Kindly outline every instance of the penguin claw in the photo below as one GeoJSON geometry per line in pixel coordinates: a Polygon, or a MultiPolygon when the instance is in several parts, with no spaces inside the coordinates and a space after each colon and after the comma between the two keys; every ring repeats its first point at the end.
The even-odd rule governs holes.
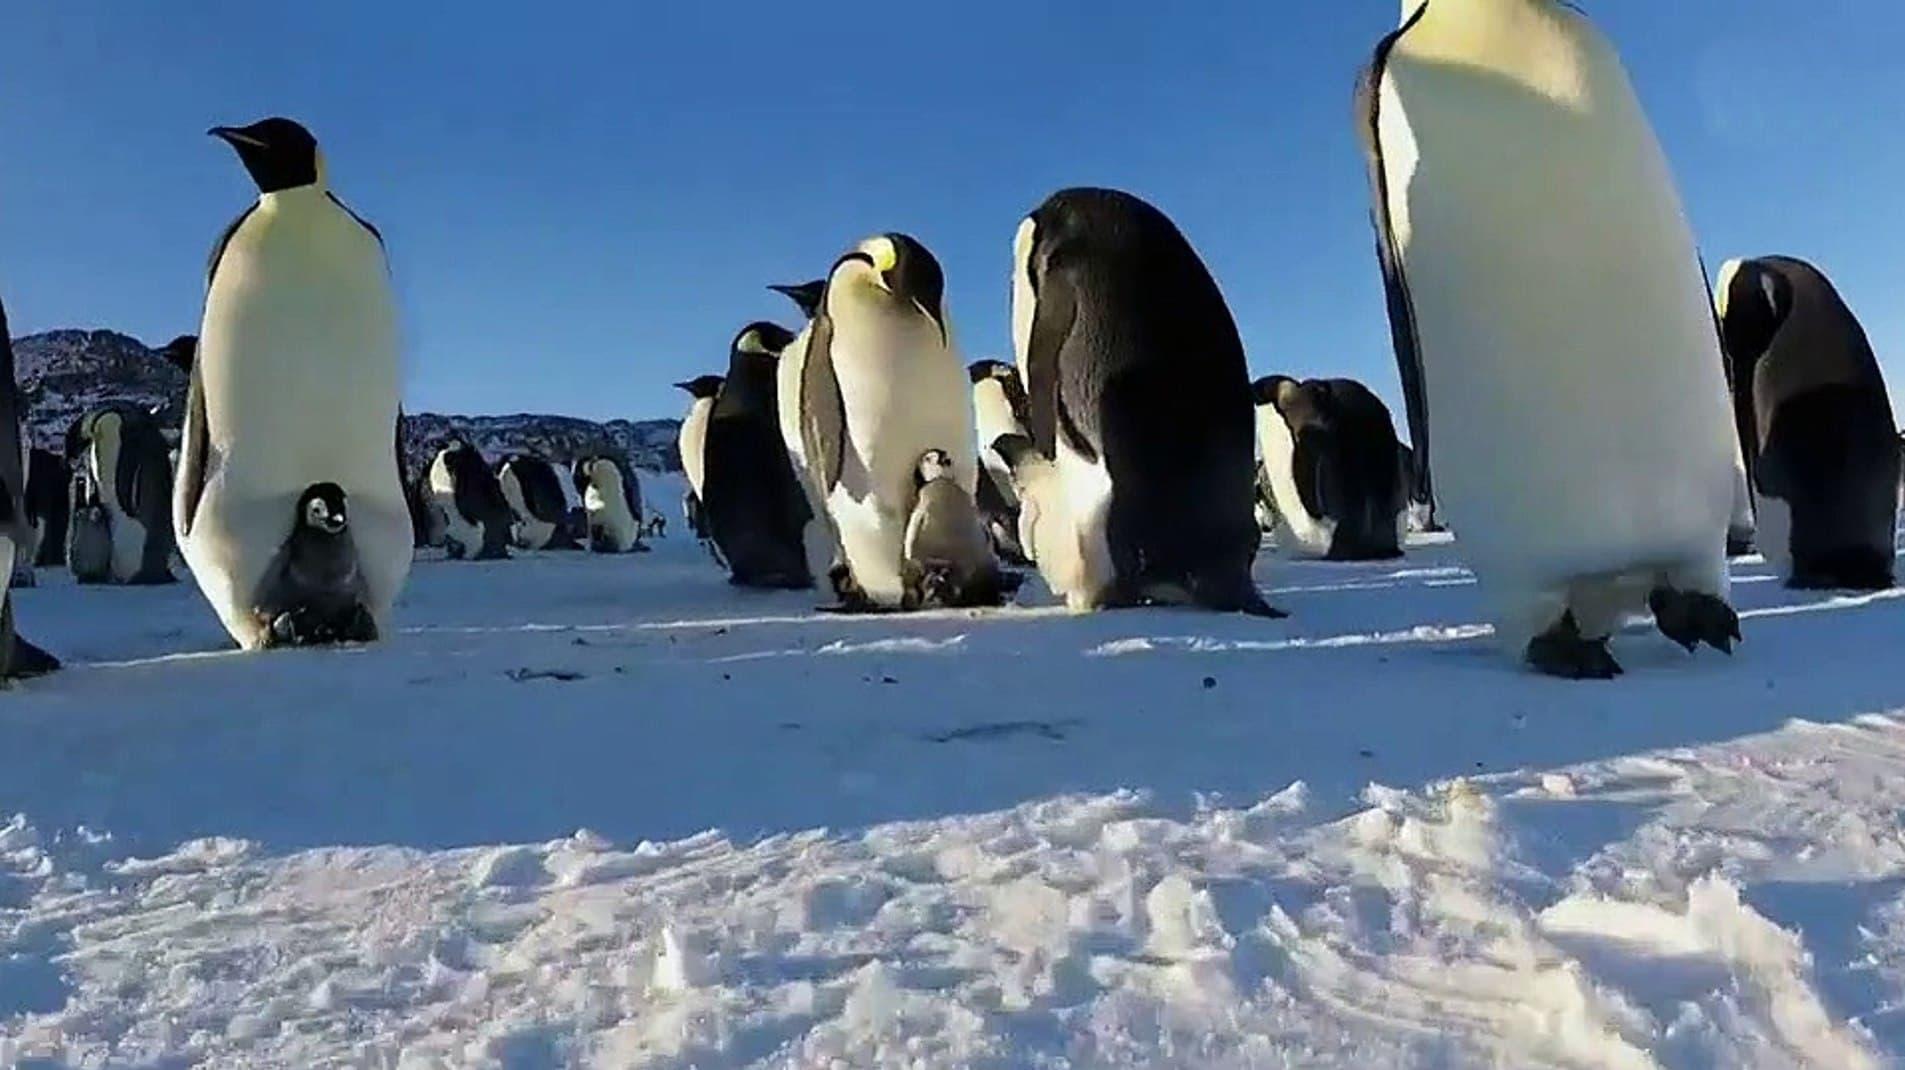
{"type": "Polygon", "coordinates": [[[1544,675],[1573,680],[1613,680],[1624,674],[1624,670],[1610,653],[1607,638],[1589,639],[1582,636],[1571,611],[1550,630],[1530,640],[1524,656],[1529,665],[1544,675]]]}
{"type": "Polygon", "coordinates": [[[1655,616],[1657,626],[1664,635],[1691,654],[1703,643],[1730,656],[1735,645],[1743,639],[1738,614],[1720,598],[1710,594],[1685,592],[1662,586],[1650,594],[1648,604],[1655,616]]]}

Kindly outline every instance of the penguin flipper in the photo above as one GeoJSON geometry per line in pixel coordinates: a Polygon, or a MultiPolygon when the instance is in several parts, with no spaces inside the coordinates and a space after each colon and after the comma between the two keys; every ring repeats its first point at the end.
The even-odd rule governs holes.
{"type": "Polygon", "coordinates": [[[1076,302],[1067,277],[1048,266],[1036,299],[1026,358],[1027,425],[1036,448],[1047,458],[1056,457],[1056,440],[1061,419],[1060,378],[1060,357],[1076,321],[1076,302]]]}
{"type": "Polygon", "coordinates": [[[189,537],[207,480],[210,448],[201,367],[196,361],[190,373],[186,418],[183,427],[173,503],[175,529],[179,538],[189,537]]]}
{"type": "Polygon", "coordinates": [[[1371,216],[1376,232],[1378,257],[1383,275],[1392,340],[1405,399],[1410,435],[1417,462],[1418,486],[1433,508],[1433,486],[1430,467],[1430,432],[1420,344],[1411,292],[1395,238],[1389,204],[1390,187],[1381,141],[1381,88],[1391,54],[1399,42],[1426,15],[1429,5],[1425,3],[1410,19],[1378,44],[1371,63],[1363,72],[1356,89],[1357,130],[1370,180],[1371,216]]]}
{"type": "Polygon", "coordinates": [[[220,264],[224,253],[238,230],[257,209],[258,205],[255,201],[230,222],[218,238],[208,258],[206,275],[208,288],[220,264]]]}
{"type": "Polygon", "coordinates": [[[831,341],[833,329],[830,317],[824,314],[814,320],[802,375],[801,422],[807,457],[824,493],[830,493],[839,482],[843,468],[846,439],[846,419],[843,399],[831,359],[831,341]]]}

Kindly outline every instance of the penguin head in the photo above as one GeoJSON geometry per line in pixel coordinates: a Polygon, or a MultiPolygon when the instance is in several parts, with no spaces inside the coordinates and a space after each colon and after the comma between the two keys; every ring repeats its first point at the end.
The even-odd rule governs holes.
{"type": "Polygon", "coordinates": [[[933,254],[914,238],[901,233],[888,233],[868,238],[837,262],[828,280],[829,289],[837,281],[868,283],[885,292],[903,305],[909,305],[932,320],[939,329],[944,341],[948,335],[944,306],[944,278],[942,268],[933,254]]]}
{"type": "Polygon", "coordinates": [[[272,117],[241,127],[213,127],[207,134],[225,141],[232,146],[263,194],[320,184],[324,176],[324,164],[315,139],[307,129],[295,121],[280,117],[272,117]]]}
{"type": "MultiPolygon", "coordinates": [[[[716,398],[725,380],[723,376],[710,374],[673,384],[677,388],[685,391],[692,397],[699,400],[716,398]]],[[[582,470],[580,461],[577,466],[578,473],[582,470]]]]}
{"type": "Polygon", "coordinates": [[[975,385],[988,380],[1014,381],[1018,379],[1017,369],[1012,365],[996,360],[987,359],[972,362],[968,368],[970,381],[975,385]]]}
{"type": "Polygon", "coordinates": [[[947,451],[939,449],[933,449],[925,452],[919,460],[916,472],[916,487],[922,487],[943,478],[951,478],[953,473],[953,459],[947,451]]]}
{"type": "Polygon", "coordinates": [[[765,321],[750,324],[738,333],[731,346],[731,355],[747,354],[777,358],[794,340],[794,334],[778,324],[765,321]]]}
{"type": "Polygon", "coordinates": [[[337,484],[328,482],[311,485],[300,497],[297,509],[298,522],[301,527],[327,536],[336,536],[344,532],[348,526],[348,515],[345,492],[337,484]]]}
{"type": "Polygon", "coordinates": [[[816,316],[825,292],[827,279],[818,279],[800,284],[778,284],[769,286],[769,289],[788,297],[795,302],[805,317],[811,319],[816,316]]]}
{"type": "Polygon", "coordinates": [[[1279,407],[1286,401],[1299,386],[1298,381],[1286,375],[1272,375],[1261,378],[1252,384],[1252,395],[1254,403],[1258,406],[1269,405],[1279,407]]]}
{"type": "Polygon", "coordinates": [[[198,337],[194,335],[181,335],[157,350],[158,355],[179,369],[189,374],[195,361],[198,345],[198,337]]]}

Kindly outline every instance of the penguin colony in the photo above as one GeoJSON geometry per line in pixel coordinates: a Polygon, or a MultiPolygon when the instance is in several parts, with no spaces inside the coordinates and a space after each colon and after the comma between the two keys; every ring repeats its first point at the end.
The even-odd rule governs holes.
{"type": "MultiPolygon", "coordinates": [[[[1629,618],[1648,614],[1669,641],[1730,652],[1741,631],[1728,599],[1727,557],[1757,546],[1794,586],[1869,590],[1892,586],[1902,450],[1878,362],[1854,314],[1819,267],[1789,256],[1729,260],[1710,285],[1666,159],[1614,48],[1573,5],[1556,0],[1404,0],[1400,26],[1378,42],[1355,93],[1377,248],[1410,442],[1375,393],[1351,379],[1251,378],[1226,298],[1187,236],[1155,205],[1115,189],[1058,191],[1021,220],[1009,246],[1012,361],[962,359],[939,260],[912,235],[879,232],[841,251],[813,281],[771,287],[796,303],[800,324],[749,323],[731,337],[725,367],[677,384],[690,398],[680,434],[687,525],[738,587],[827,590],[833,612],[874,613],[1004,605],[1032,571],[1072,610],[1167,604],[1277,618],[1250,578],[1265,533],[1286,553],[1340,561],[1397,558],[1411,530],[1453,528],[1466,549],[1509,654],[1537,672],[1581,680],[1619,676],[1610,638],[1629,618]]],[[[607,452],[573,458],[566,476],[531,452],[489,461],[467,440],[447,441],[413,480],[401,471],[397,309],[381,234],[333,192],[318,141],[294,120],[210,130],[232,148],[259,191],[214,245],[201,327],[160,352],[191,376],[176,460],[152,412],[109,403],[73,424],[62,456],[21,442],[21,397],[0,315],[0,574],[30,585],[34,566],[66,565],[82,583],[171,583],[175,549],[236,643],[247,649],[379,640],[419,546],[480,562],[524,551],[640,552],[661,529],[626,458],[607,452]]],[[[0,590],[0,676],[32,677],[59,664],[15,631],[12,601],[0,590]]]]}

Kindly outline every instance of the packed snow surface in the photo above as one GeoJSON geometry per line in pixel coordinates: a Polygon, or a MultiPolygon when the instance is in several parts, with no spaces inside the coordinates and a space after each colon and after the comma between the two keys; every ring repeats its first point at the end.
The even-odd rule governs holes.
{"type": "Polygon", "coordinates": [[[814,613],[814,595],[738,591],[682,536],[643,556],[526,555],[508,563],[421,562],[400,611],[401,633],[370,649],[237,655],[194,589],[79,589],[57,576],[16,595],[27,634],[69,659],[68,672],[0,694],[0,816],[0,901],[0,1067],[266,1067],[1881,1067],[1905,1053],[1905,603],[1788,592],[1752,562],[1735,569],[1747,640],[1737,657],[1688,656],[1643,627],[1615,640],[1629,676],[1611,685],[1552,682],[1521,673],[1492,647],[1456,544],[1419,545],[1401,562],[1357,567],[1265,559],[1258,578],[1293,618],[1280,623],[1165,610],[1070,616],[1051,608],[855,618],[814,613]]]}

